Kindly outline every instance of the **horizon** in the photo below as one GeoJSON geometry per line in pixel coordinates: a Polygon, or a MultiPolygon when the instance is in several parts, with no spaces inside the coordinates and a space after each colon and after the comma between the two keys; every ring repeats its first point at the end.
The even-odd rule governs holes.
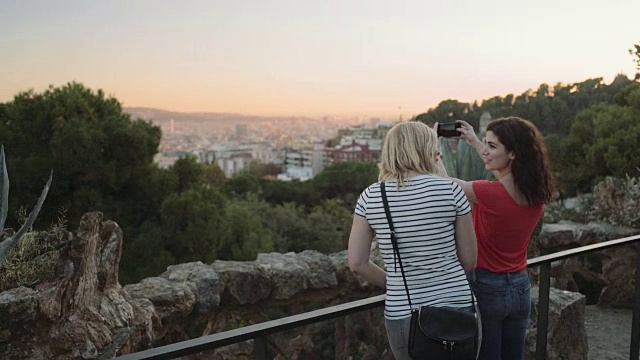
{"type": "Polygon", "coordinates": [[[118,99],[124,108],[146,108],[185,113],[224,113],[253,116],[343,117],[349,116],[409,119],[448,99],[471,103],[495,96],[518,95],[543,83],[551,85],[574,83],[600,77],[609,84],[618,73],[632,78],[636,67],[628,51],[640,40],[634,26],[640,3],[582,1],[572,0],[562,2],[543,0],[531,5],[502,0],[479,3],[463,1],[432,4],[414,0],[391,4],[381,1],[349,1],[345,3],[301,3],[291,0],[281,0],[270,3],[234,3],[192,0],[179,4],[169,1],[136,1],[116,0],[106,3],[87,3],[77,0],[66,0],[54,3],[36,0],[8,3],[0,14],[0,30],[5,35],[0,52],[0,102],[10,102],[16,94],[32,89],[37,93],[75,81],[118,99]]]}

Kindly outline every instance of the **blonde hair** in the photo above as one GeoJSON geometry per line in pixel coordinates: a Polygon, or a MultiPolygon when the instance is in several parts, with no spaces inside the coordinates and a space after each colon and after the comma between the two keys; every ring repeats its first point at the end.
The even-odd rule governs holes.
{"type": "Polygon", "coordinates": [[[388,133],[385,138],[381,156],[380,171],[378,180],[382,182],[394,181],[397,182],[398,188],[403,187],[403,182],[411,170],[423,174],[432,173],[436,173],[436,158],[438,151],[438,140],[435,131],[423,123],[414,121],[396,124],[388,133]]]}

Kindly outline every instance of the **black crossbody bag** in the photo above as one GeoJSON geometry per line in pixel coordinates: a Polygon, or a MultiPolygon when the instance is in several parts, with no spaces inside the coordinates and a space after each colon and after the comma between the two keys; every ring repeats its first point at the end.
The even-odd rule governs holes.
{"type": "Polygon", "coordinates": [[[471,360],[476,359],[479,351],[480,341],[478,312],[475,297],[472,290],[473,311],[444,307],[422,306],[416,309],[413,308],[411,301],[397,241],[386,194],[385,183],[380,183],[382,199],[391,234],[391,240],[394,252],[397,256],[411,312],[410,331],[408,341],[408,352],[413,360],[471,360]]]}

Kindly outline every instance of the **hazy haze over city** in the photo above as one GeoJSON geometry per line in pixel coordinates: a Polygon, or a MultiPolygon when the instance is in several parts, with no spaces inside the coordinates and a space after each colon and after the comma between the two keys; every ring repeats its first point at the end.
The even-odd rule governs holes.
{"type": "Polygon", "coordinates": [[[617,73],[634,74],[633,60],[626,50],[638,41],[637,15],[640,11],[640,1],[540,0],[533,2],[502,0],[472,1],[302,1],[286,0],[264,1],[192,1],[142,0],[84,1],[11,0],[4,2],[0,17],[0,102],[10,101],[19,91],[43,91],[49,85],[59,86],[75,80],[92,89],[102,89],[129,107],[145,107],[184,112],[223,112],[267,116],[347,116],[407,118],[424,112],[446,98],[470,101],[536,88],[540,83],[575,82],[599,76],[609,82],[617,73]]]}

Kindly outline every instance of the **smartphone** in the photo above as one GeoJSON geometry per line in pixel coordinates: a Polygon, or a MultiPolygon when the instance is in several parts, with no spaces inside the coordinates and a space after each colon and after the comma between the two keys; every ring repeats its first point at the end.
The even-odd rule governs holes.
{"type": "Polygon", "coordinates": [[[438,136],[447,137],[451,137],[460,136],[461,134],[457,129],[461,127],[461,123],[451,122],[449,123],[440,123],[438,124],[437,133],[438,136]]]}

